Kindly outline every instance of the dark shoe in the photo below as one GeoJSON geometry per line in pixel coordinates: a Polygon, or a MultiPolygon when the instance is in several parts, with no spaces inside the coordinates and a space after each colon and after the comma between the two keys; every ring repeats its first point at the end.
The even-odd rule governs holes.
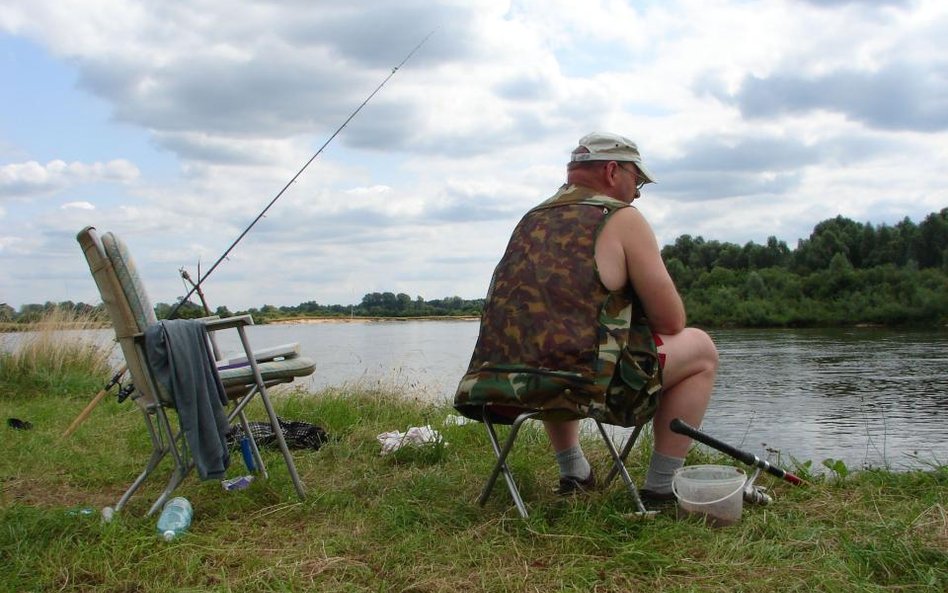
{"type": "Polygon", "coordinates": [[[559,481],[559,485],[556,490],[556,494],[563,496],[586,493],[596,488],[596,479],[591,469],[590,474],[585,480],[581,480],[575,477],[569,476],[561,477],[559,481]]]}
{"type": "Polygon", "coordinates": [[[28,421],[21,420],[17,418],[9,418],[7,422],[9,427],[18,430],[29,430],[32,428],[32,424],[28,421]]]}
{"type": "Polygon", "coordinates": [[[661,493],[647,489],[639,489],[639,495],[643,504],[648,509],[659,509],[673,506],[676,502],[676,496],[673,492],[661,493]]]}

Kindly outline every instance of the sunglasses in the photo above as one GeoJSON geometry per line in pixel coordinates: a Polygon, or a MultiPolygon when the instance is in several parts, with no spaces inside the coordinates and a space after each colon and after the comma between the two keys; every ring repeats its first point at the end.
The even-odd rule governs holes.
{"type": "Polygon", "coordinates": [[[647,181],[643,179],[637,168],[633,167],[631,169],[624,167],[622,163],[617,162],[618,167],[635,176],[637,182],[636,185],[637,190],[641,190],[647,182],[647,181]]]}

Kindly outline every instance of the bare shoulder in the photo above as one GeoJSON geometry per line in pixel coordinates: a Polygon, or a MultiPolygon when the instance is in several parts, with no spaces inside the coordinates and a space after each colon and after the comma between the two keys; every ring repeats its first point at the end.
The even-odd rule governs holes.
{"type": "Polygon", "coordinates": [[[619,208],[613,215],[610,220],[610,222],[615,221],[622,225],[629,224],[648,224],[644,216],[635,206],[630,205],[623,208],[619,208]]]}
{"type": "Polygon", "coordinates": [[[640,241],[654,242],[654,236],[651,226],[639,210],[633,206],[618,209],[604,227],[603,232],[621,239],[623,243],[634,244],[640,241]]]}

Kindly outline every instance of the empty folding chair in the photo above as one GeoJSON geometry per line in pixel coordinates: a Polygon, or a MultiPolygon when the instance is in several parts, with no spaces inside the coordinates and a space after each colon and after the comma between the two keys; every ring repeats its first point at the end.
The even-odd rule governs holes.
{"type": "MultiPolygon", "coordinates": [[[[195,465],[194,453],[187,440],[171,423],[165,410],[179,410],[175,399],[149,364],[146,352],[146,332],[155,332],[158,321],[131,257],[124,243],[112,233],[98,234],[94,227],[86,227],[76,235],[111,321],[134,386],[131,396],[143,414],[153,450],[144,469],[116,503],[115,512],[120,510],[169,453],[173,461],[172,471],[166,487],[147,512],[148,516],[160,508],[195,465]]],[[[198,320],[206,331],[237,330],[244,355],[238,359],[225,361],[218,372],[212,356],[207,361],[209,377],[219,376],[219,384],[233,405],[226,417],[227,425],[238,420],[249,437],[253,458],[265,478],[267,471],[248,426],[244,410],[256,395],[260,397],[296,491],[301,499],[306,496],[268,393],[269,387],[313,374],[315,367],[313,360],[299,355],[298,345],[256,352],[252,350],[245,328],[254,323],[248,314],[224,319],[212,318],[198,320]]],[[[159,326],[164,331],[170,331],[171,326],[159,326]]],[[[170,349],[173,357],[175,347],[172,342],[170,349]]]]}

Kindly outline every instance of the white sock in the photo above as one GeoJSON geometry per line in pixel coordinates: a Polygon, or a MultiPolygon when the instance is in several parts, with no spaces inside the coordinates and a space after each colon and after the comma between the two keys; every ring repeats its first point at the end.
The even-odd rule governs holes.
{"type": "Polygon", "coordinates": [[[556,453],[556,459],[558,464],[561,477],[570,477],[584,480],[588,478],[591,472],[591,468],[580,446],[576,445],[568,449],[556,453]]]}
{"type": "Polygon", "coordinates": [[[677,458],[664,455],[653,450],[645,482],[643,488],[661,494],[670,493],[672,490],[672,481],[675,470],[684,466],[684,458],[677,458]]]}

